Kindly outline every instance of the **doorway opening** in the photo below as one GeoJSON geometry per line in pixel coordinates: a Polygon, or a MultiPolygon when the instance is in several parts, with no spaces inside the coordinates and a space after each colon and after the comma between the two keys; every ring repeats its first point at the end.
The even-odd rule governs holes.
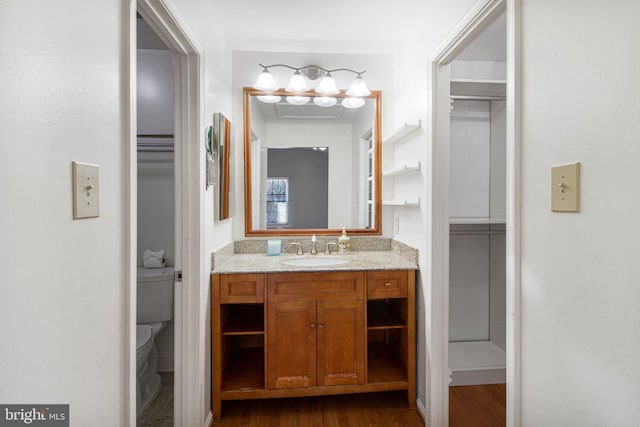
{"type": "Polygon", "coordinates": [[[451,377],[449,392],[450,413],[449,426],[465,426],[469,418],[497,427],[506,425],[506,260],[505,256],[506,196],[506,16],[504,12],[450,63],[450,94],[451,98],[449,152],[449,337],[448,364],[451,377]]]}
{"type": "MultiPolygon", "coordinates": [[[[129,69],[128,104],[125,108],[128,115],[127,149],[124,161],[128,168],[126,214],[127,252],[126,298],[128,305],[128,392],[125,405],[127,415],[125,425],[133,426],[137,425],[137,345],[138,297],[143,297],[138,290],[138,268],[141,262],[143,268],[146,248],[161,266],[163,262],[172,264],[175,272],[172,282],[173,294],[173,331],[160,340],[161,347],[173,338],[173,352],[167,350],[156,359],[161,370],[173,369],[173,416],[169,415],[167,421],[177,425],[205,425],[206,385],[200,380],[206,369],[204,355],[206,351],[204,328],[206,316],[203,290],[207,285],[202,231],[204,227],[203,196],[199,190],[204,187],[204,148],[202,144],[202,99],[203,75],[202,50],[170,0],[139,0],[130,4],[128,11],[129,34],[128,47],[129,69]],[[167,107],[174,131],[163,129],[157,134],[138,130],[137,97],[137,68],[144,62],[138,60],[137,41],[138,13],[168,49],[169,54],[159,54],[165,64],[170,62],[173,70],[164,79],[173,83],[173,103],[167,107]],[[150,164],[144,173],[148,175],[161,174],[166,184],[173,175],[173,202],[165,200],[163,208],[154,208],[164,212],[164,225],[172,221],[175,229],[159,244],[139,235],[138,231],[145,234],[138,222],[139,214],[148,216],[148,206],[138,206],[138,192],[160,186],[167,192],[164,186],[145,182],[149,176],[138,178],[138,157],[150,164]],[[171,139],[173,139],[173,174],[169,172],[168,160],[171,139]],[[169,259],[173,249],[173,260],[169,259]],[[142,152],[137,151],[140,144],[142,152]]],[[[152,197],[153,202],[163,199],[152,197]]]]}
{"type": "Polygon", "coordinates": [[[502,412],[500,425],[517,426],[519,415],[519,278],[519,147],[517,27],[518,0],[481,0],[474,5],[430,58],[429,77],[432,95],[430,119],[433,171],[431,225],[431,282],[434,298],[431,304],[435,309],[442,307],[434,321],[434,344],[442,350],[432,362],[431,424],[449,425],[449,384],[500,382],[506,378],[506,415],[502,412]],[[488,61],[491,57],[478,58],[466,57],[474,42],[483,43],[483,33],[490,33],[503,20],[501,31],[504,56],[501,61],[488,61]],[[473,355],[475,346],[482,347],[484,361],[473,355]],[[480,134],[481,138],[469,138],[480,134]]]}
{"type": "Polygon", "coordinates": [[[176,227],[174,133],[174,81],[173,56],[169,49],[142,17],[137,14],[137,71],[136,75],[137,125],[137,299],[136,338],[136,414],[138,426],[165,424],[173,423],[174,381],[174,280],[176,255],[175,232],[176,227]]]}

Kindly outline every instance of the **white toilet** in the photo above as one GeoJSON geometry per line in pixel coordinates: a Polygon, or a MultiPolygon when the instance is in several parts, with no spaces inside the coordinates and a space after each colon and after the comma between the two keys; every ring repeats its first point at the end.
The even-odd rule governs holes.
{"type": "Polygon", "coordinates": [[[137,344],[136,362],[137,382],[137,416],[141,415],[157,395],[161,385],[160,377],[157,371],[158,361],[154,339],[173,317],[174,283],[174,267],[152,269],[138,268],[137,287],[137,328],[136,332],[137,344]]]}

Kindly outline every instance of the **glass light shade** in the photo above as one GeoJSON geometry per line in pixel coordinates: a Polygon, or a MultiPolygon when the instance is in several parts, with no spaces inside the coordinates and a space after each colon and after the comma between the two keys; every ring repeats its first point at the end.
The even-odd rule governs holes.
{"type": "Polygon", "coordinates": [[[288,85],[285,90],[288,92],[303,92],[309,90],[309,88],[305,79],[299,71],[300,70],[296,70],[292,76],[290,80],[288,85]]]}
{"type": "Polygon", "coordinates": [[[348,95],[354,97],[358,97],[367,96],[371,94],[371,92],[368,88],[364,80],[359,73],[358,76],[354,79],[346,93],[348,95]]]}
{"type": "Polygon", "coordinates": [[[349,97],[344,99],[342,102],[342,106],[346,108],[354,109],[362,107],[365,103],[365,100],[361,98],[349,97]]]}
{"type": "Polygon", "coordinates": [[[332,97],[326,97],[322,96],[324,97],[314,97],[314,103],[319,106],[324,107],[330,107],[336,105],[337,101],[336,98],[332,97]]]}
{"type": "Polygon", "coordinates": [[[297,96],[288,96],[287,95],[286,100],[289,104],[296,105],[302,105],[306,104],[310,101],[310,97],[295,95],[297,96]]]}
{"type": "Polygon", "coordinates": [[[335,81],[329,72],[321,80],[318,86],[315,91],[323,95],[334,95],[340,92],[337,86],[335,81]]]}
{"type": "Polygon", "coordinates": [[[281,97],[276,95],[266,95],[264,96],[257,96],[258,100],[265,103],[276,103],[280,101],[281,99],[281,97]]]}
{"type": "Polygon", "coordinates": [[[272,91],[278,89],[278,88],[272,75],[266,67],[261,73],[253,87],[258,90],[268,91],[272,91]]]}

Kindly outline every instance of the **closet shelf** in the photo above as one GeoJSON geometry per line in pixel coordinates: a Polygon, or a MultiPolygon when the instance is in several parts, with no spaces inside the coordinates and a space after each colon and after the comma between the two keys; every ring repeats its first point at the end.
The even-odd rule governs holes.
{"type": "Polygon", "coordinates": [[[414,165],[409,165],[405,164],[399,167],[395,168],[385,171],[383,171],[382,175],[385,176],[391,176],[398,175],[420,170],[421,166],[420,162],[416,162],[418,163],[414,165]]]}
{"type": "Polygon", "coordinates": [[[405,123],[402,127],[398,129],[390,136],[383,141],[383,143],[394,143],[400,140],[413,132],[421,127],[421,120],[418,120],[417,124],[413,124],[405,123]]]}
{"type": "Polygon", "coordinates": [[[395,199],[383,201],[382,204],[388,206],[419,206],[420,204],[420,198],[417,198],[412,200],[404,199],[395,199]]]}
{"type": "Polygon", "coordinates": [[[502,97],[506,96],[506,81],[502,80],[483,80],[461,79],[452,79],[450,82],[450,94],[453,96],[475,96],[502,97]]]}

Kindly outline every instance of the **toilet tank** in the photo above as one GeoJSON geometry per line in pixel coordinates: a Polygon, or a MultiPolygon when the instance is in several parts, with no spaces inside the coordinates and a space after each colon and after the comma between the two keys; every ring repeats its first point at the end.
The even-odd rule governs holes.
{"type": "Polygon", "coordinates": [[[144,323],[163,322],[173,319],[174,283],[174,267],[167,267],[165,268],[156,268],[152,269],[138,268],[137,283],[137,323],[144,323]]]}

